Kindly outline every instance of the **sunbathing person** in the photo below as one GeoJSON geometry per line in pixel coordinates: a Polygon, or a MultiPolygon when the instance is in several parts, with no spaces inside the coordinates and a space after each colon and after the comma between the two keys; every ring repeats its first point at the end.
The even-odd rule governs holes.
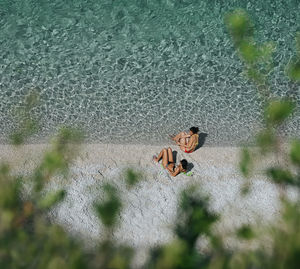
{"type": "Polygon", "coordinates": [[[162,158],[162,163],[163,167],[169,171],[170,175],[174,177],[180,173],[183,172],[183,173],[187,171],[187,162],[185,159],[181,160],[179,165],[177,167],[174,161],[173,156],[172,149],[170,148],[166,149],[165,147],[164,149],[162,149],[158,156],[153,156],[153,160],[156,162],[159,162],[162,158]]]}
{"type": "Polygon", "coordinates": [[[179,145],[181,150],[187,153],[192,153],[198,145],[199,138],[198,131],[199,133],[199,128],[197,127],[191,127],[189,133],[183,132],[180,133],[175,136],[171,136],[171,139],[176,142],[177,145],[179,145]]]}

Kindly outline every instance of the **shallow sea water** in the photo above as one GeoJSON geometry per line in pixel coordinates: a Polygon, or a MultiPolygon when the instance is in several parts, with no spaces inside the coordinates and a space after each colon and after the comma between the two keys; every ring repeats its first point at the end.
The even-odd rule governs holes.
{"type": "MultiPolygon", "coordinates": [[[[243,141],[248,141],[259,127],[261,105],[255,89],[242,74],[242,66],[224,26],[224,15],[235,8],[245,8],[256,24],[256,36],[259,41],[274,41],[277,48],[274,58],[274,70],[270,76],[274,95],[295,97],[299,101],[300,86],[288,80],[284,73],[284,67],[295,53],[295,33],[300,30],[300,0],[252,0],[248,1],[178,0],[41,0],[0,0],[0,141],[5,143],[7,133],[13,129],[12,115],[15,107],[30,89],[35,88],[41,93],[42,105],[36,112],[40,117],[42,129],[40,134],[33,138],[34,143],[43,141],[61,125],[79,126],[86,131],[88,141],[104,143],[163,143],[167,141],[167,135],[194,125],[200,127],[200,131],[208,134],[207,145],[236,145],[243,141]]],[[[300,118],[298,112],[295,118],[282,129],[285,134],[295,135],[300,129],[300,118]]]]}

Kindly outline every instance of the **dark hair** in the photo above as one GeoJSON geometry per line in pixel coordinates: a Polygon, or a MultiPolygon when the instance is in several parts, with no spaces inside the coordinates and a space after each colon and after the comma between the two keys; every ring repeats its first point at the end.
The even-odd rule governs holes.
{"type": "Polygon", "coordinates": [[[197,134],[199,132],[199,128],[197,127],[191,127],[190,130],[191,132],[192,130],[193,134],[197,134]]]}
{"type": "Polygon", "coordinates": [[[186,170],[187,168],[188,163],[186,159],[182,159],[180,162],[181,164],[183,169],[186,170]]]}

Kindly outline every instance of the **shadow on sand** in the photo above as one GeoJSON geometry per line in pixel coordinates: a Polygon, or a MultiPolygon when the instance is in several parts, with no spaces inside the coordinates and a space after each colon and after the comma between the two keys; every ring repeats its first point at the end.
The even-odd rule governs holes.
{"type": "MultiPolygon", "coordinates": [[[[186,170],[187,173],[191,171],[193,169],[194,165],[190,162],[188,162],[187,171],[186,170]]],[[[178,152],[176,151],[172,151],[174,163],[175,162],[176,164],[178,152]]]]}
{"type": "Polygon", "coordinates": [[[198,144],[196,148],[195,147],[195,151],[202,147],[204,145],[206,138],[208,135],[207,133],[200,133],[199,136],[198,140],[198,144]]]}
{"type": "Polygon", "coordinates": [[[186,173],[190,172],[194,167],[193,163],[189,162],[188,161],[187,169],[186,173]]]}

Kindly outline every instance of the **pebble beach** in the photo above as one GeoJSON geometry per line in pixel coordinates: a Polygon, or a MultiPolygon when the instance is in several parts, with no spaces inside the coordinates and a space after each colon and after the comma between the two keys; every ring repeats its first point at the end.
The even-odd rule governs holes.
{"type": "MultiPolygon", "coordinates": [[[[172,229],[176,215],[179,196],[182,190],[192,185],[197,185],[200,192],[210,199],[210,210],[221,216],[213,229],[225,235],[225,243],[230,247],[236,245],[236,241],[231,233],[237,228],[245,224],[263,225],[276,220],[280,213],[279,189],[261,175],[252,176],[250,183],[251,187],[249,194],[243,197],[241,190],[245,180],[240,174],[237,167],[240,149],[236,147],[202,147],[190,154],[183,153],[174,144],[167,145],[177,152],[176,157],[177,164],[184,157],[191,165],[188,175],[181,174],[172,178],[167,171],[159,164],[152,162],[152,156],[159,153],[162,146],[103,144],[84,144],[78,156],[73,163],[70,169],[70,175],[68,179],[57,178],[50,182],[47,188],[50,190],[64,188],[67,192],[65,200],[50,212],[49,216],[52,221],[61,225],[70,233],[86,242],[86,246],[91,246],[104,236],[104,230],[93,209],[94,201],[104,199],[101,188],[106,181],[117,187],[123,203],[123,209],[119,217],[119,223],[112,236],[119,242],[127,244],[138,249],[140,253],[140,261],[145,259],[148,249],[158,244],[168,242],[175,238],[172,229]],[[125,184],[124,173],[129,167],[143,173],[142,179],[134,188],[128,189],[125,184]]],[[[41,154],[50,146],[45,144],[36,144],[32,145],[24,145],[19,150],[9,145],[1,145],[0,159],[9,163],[16,168],[16,171],[29,173],[39,162],[41,154]]]]}

